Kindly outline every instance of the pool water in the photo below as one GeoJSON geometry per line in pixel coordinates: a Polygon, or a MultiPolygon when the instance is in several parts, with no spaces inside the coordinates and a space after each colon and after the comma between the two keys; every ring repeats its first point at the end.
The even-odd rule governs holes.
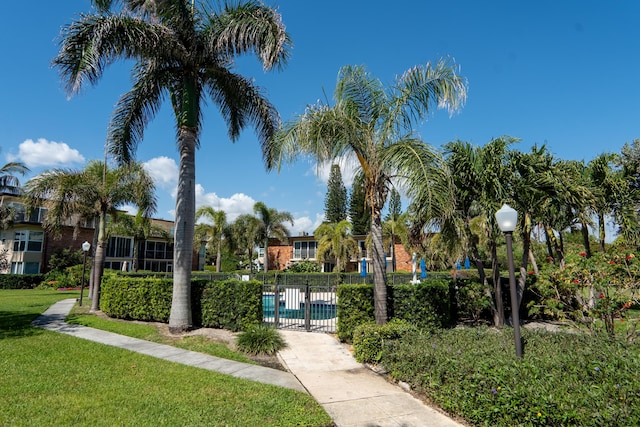
{"type": "MultiPolygon", "coordinates": [[[[312,320],[319,320],[335,318],[336,316],[336,305],[320,300],[310,302],[310,312],[312,320]]],[[[305,302],[300,302],[300,309],[287,309],[285,306],[285,302],[281,300],[279,303],[279,308],[278,310],[280,318],[295,319],[305,319],[305,302]]],[[[263,305],[263,317],[275,317],[275,312],[274,295],[263,295],[262,299],[263,305]]]]}

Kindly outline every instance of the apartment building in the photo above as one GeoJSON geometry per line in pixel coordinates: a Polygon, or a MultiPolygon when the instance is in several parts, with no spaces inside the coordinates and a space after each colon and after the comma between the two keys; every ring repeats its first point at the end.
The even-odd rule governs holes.
{"type": "MultiPolygon", "coordinates": [[[[5,252],[6,266],[0,273],[5,274],[34,274],[47,272],[50,257],[64,248],[82,250],[82,243],[86,241],[92,244],[90,254],[93,253],[95,234],[95,221],[81,222],[77,228],[70,219],[57,236],[43,230],[42,223],[47,213],[47,209],[42,207],[28,213],[25,205],[19,196],[11,193],[0,193],[0,206],[11,207],[15,213],[13,223],[9,228],[0,231],[0,251],[5,252]]],[[[130,236],[109,236],[106,252],[105,268],[130,271],[134,265],[140,270],[159,272],[173,272],[173,242],[157,235],[137,242],[130,236]],[[138,250],[134,252],[134,245],[138,245],[138,250]]],[[[192,264],[194,270],[204,270],[204,248],[195,248],[192,264]]],[[[174,222],[152,218],[154,224],[165,229],[172,236],[174,222]]]]}
{"type": "MultiPolygon", "coordinates": [[[[270,239],[268,247],[269,258],[269,270],[283,270],[295,263],[305,260],[317,261],[316,256],[318,243],[314,236],[302,232],[299,236],[292,236],[283,241],[276,239],[270,239]]],[[[351,259],[347,262],[346,272],[356,272],[361,273],[364,267],[368,274],[372,272],[371,260],[365,244],[366,235],[355,235],[354,238],[358,245],[359,251],[358,256],[351,259]]],[[[394,243],[393,248],[395,252],[396,264],[395,271],[402,272],[411,272],[412,268],[412,256],[409,254],[401,243],[398,241],[394,243]]],[[[386,257],[387,272],[393,272],[392,262],[391,248],[389,248],[386,257]]],[[[334,264],[329,262],[322,265],[322,272],[331,272],[335,266],[334,264]]]]}

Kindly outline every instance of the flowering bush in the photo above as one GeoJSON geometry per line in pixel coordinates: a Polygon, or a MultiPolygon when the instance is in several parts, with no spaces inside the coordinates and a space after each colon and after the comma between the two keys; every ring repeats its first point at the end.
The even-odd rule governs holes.
{"type": "Polygon", "coordinates": [[[614,248],[605,253],[598,252],[587,258],[585,252],[570,251],[565,258],[565,268],[553,267],[540,277],[535,290],[538,295],[537,299],[529,304],[529,314],[560,319],[582,320],[589,319],[599,319],[608,333],[614,335],[614,323],[616,319],[623,319],[627,314],[629,309],[639,301],[637,295],[640,285],[640,265],[635,258],[635,254],[624,247],[614,248]]]}

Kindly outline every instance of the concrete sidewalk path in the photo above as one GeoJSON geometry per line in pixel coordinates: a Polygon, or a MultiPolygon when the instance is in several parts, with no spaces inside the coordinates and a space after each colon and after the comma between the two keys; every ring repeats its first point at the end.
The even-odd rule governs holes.
{"type": "Polygon", "coordinates": [[[89,327],[64,323],[65,319],[75,304],[76,299],[67,299],[55,303],[40,316],[32,322],[33,326],[112,346],[121,348],[166,360],[226,374],[236,377],[279,386],[305,392],[304,388],[296,378],[291,373],[279,370],[220,358],[163,344],[155,343],[125,336],[89,327]]]}
{"type": "Polygon", "coordinates": [[[338,427],[461,427],[462,425],[425,404],[397,386],[388,382],[384,378],[357,362],[346,348],[333,336],[326,334],[281,330],[282,334],[288,344],[287,348],[278,352],[283,364],[296,376],[309,392],[327,411],[338,427]]]}
{"type": "Polygon", "coordinates": [[[170,346],[124,336],[84,326],[67,324],[65,320],[75,303],[76,299],[67,299],[54,304],[33,322],[33,326],[112,346],[118,347],[162,359],[222,373],[245,379],[279,386],[309,393],[322,405],[338,427],[462,427],[462,425],[430,407],[356,361],[345,347],[332,336],[327,334],[281,330],[282,334],[288,344],[287,348],[279,352],[279,358],[289,372],[219,358],[170,346]]]}

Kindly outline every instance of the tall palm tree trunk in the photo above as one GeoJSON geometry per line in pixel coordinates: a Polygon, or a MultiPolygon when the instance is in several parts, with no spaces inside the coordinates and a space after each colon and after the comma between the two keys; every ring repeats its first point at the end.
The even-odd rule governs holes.
{"type": "Polygon", "coordinates": [[[97,245],[96,247],[94,259],[94,271],[93,276],[94,282],[92,292],[92,302],[90,311],[95,312],[100,310],[99,306],[100,292],[100,286],[104,268],[104,262],[106,255],[106,213],[101,212],[99,218],[97,245]]]}
{"type": "Polygon", "coordinates": [[[386,323],[388,318],[387,309],[387,290],[386,275],[384,269],[384,249],[382,227],[381,214],[379,209],[372,208],[371,218],[372,254],[371,254],[374,278],[374,310],[376,323],[380,325],[386,323]]]}
{"type": "Polygon", "coordinates": [[[492,270],[494,286],[495,309],[493,312],[494,326],[499,327],[504,326],[504,307],[502,293],[500,270],[497,259],[497,246],[494,239],[490,239],[489,243],[492,263],[492,270]]]}
{"type": "Polygon", "coordinates": [[[191,276],[194,228],[195,222],[195,165],[196,133],[194,129],[182,126],[179,131],[180,168],[176,201],[176,216],[175,221],[173,289],[171,310],[169,321],[169,329],[171,333],[180,333],[188,330],[192,327],[191,296],[191,276]]]}
{"type": "Polygon", "coordinates": [[[590,247],[589,234],[588,227],[584,219],[581,223],[581,231],[583,239],[583,243],[586,255],[586,259],[591,257],[591,251],[590,247]]]}

